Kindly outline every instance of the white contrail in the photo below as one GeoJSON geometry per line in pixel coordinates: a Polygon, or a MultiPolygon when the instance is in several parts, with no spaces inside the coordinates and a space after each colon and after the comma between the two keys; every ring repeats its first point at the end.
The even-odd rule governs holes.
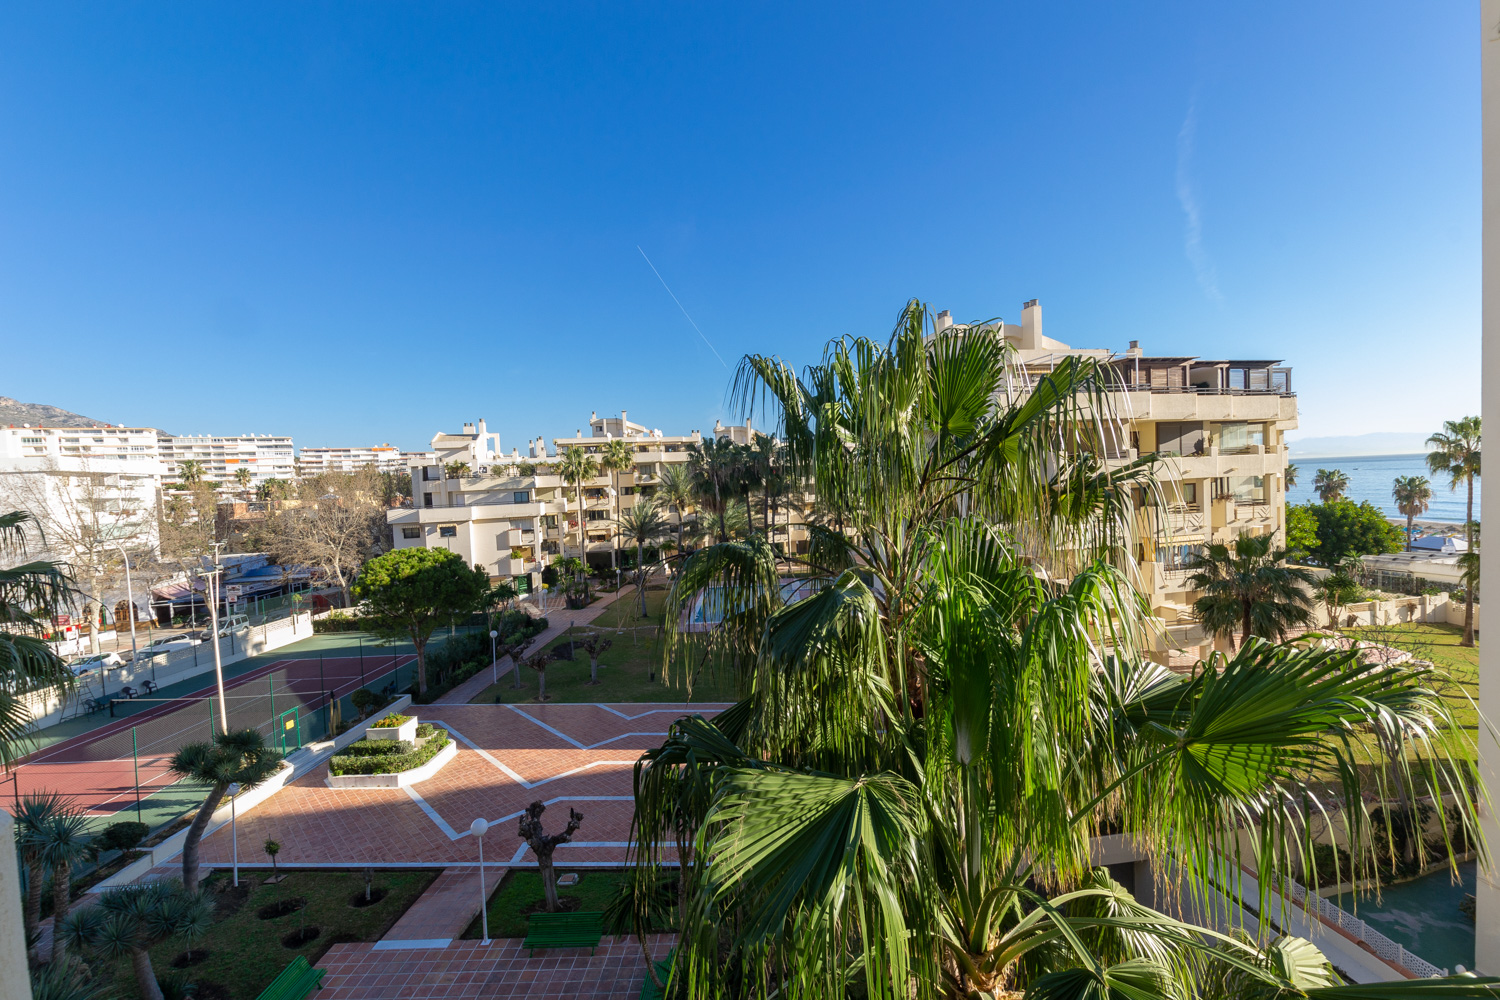
{"type": "Polygon", "coordinates": [[[1213,300],[1222,302],[1223,297],[1217,285],[1216,271],[1203,245],[1201,214],[1190,168],[1195,142],[1197,107],[1197,92],[1191,97],[1188,111],[1177,138],[1176,193],[1185,215],[1184,248],[1201,289],[1213,300]]]}
{"type": "Polygon", "coordinates": [[[637,248],[669,294],[700,337],[720,361],[727,370],[727,364],[682,305],[648,257],[638,244],[637,248]]]}

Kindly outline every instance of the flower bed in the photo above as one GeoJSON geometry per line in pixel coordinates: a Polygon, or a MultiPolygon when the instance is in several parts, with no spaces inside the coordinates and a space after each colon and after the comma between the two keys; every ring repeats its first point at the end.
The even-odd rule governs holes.
{"type": "Polygon", "coordinates": [[[402,725],[411,720],[411,716],[402,715],[394,713],[383,718],[372,724],[370,728],[398,728],[402,725]]]}
{"type": "Polygon", "coordinates": [[[419,746],[399,740],[358,741],[347,746],[342,753],[330,760],[330,774],[334,776],[392,774],[417,769],[432,760],[451,742],[447,730],[432,728],[432,734],[419,746]]]}

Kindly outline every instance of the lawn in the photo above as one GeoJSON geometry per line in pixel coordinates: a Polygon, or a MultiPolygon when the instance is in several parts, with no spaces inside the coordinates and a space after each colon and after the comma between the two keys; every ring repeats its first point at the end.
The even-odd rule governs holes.
{"type": "Polygon", "coordinates": [[[1477,712],[1468,699],[1478,700],[1478,646],[1467,648],[1461,645],[1462,627],[1443,624],[1412,623],[1406,624],[1347,629],[1345,633],[1363,640],[1381,643],[1412,652],[1418,658],[1432,662],[1443,674],[1435,681],[1435,688],[1448,702],[1457,722],[1466,729],[1477,730],[1477,712]]]}
{"type": "MultiPolygon", "coordinates": [[[[550,702],[588,702],[613,703],[687,700],[688,694],[680,672],[674,669],[670,686],[661,681],[662,641],[659,631],[666,590],[647,590],[648,618],[639,618],[639,601],[633,592],[625,594],[608,607],[591,623],[558,637],[546,646],[550,651],[569,646],[573,638],[588,632],[602,632],[613,644],[600,658],[599,685],[590,685],[590,666],[586,651],[575,649],[573,660],[554,660],[546,670],[546,687],[550,702]]],[[[474,704],[534,702],[538,692],[538,679],[535,672],[522,668],[521,688],[515,688],[515,674],[503,675],[498,684],[487,687],[470,701],[474,704]]],[[[693,685],[692,700],[701,702],[735,700],[728,686],[704,675],[693,685]]]]}
{"type": "MultiPolygon", "coordinates": [[[[540,871],[530,870],[510,870],[490,897],[488,908],[489,931],[492,938],[523,937],[527,934],[528,913],[535,909],[541,909],[544,896],[540,871]]],[[[629,877],[627,872],[619,870],[583,870],[577,885],[559,888],[559,897],[565,909],[592,912],[602,911],[620,892],[629,877]],[[576,905],[569,905],[568,900],[578,900],[576,905]]],[[[481,922],[477,916],[462,936],[467,939],[479,939],[482,935],[481,922]]],[[[562,875],[568,869],[560,868],[557,874],[562,875]]]]}
{"type": "MultiPolygon", "coordinates": [[[[439,874],[437,870],[375,870],[373,892],[385,894],[370,906],[352,906],[353,900],[363,898],[365,883],[361,872],[292,870],[279,884],[263,884],[270,871],[241,871],[240,890],[233,889],[228,873],[218,871],[203,882],[219,900],[215,925],[203,939],[192,943],[193,952],[207,952],[200,960],[179,970],[172,961],[188,952],[188,943],[180,939],[163,943],[150,951],[158,979],[173,975],[199,983],[198,1000],[254,1000],[285,966],[299,954],[313,964],[335,943],[378,940],[439,874]],[[259,913],[284,901],[302,899],[306,906],[279,916],[263,919],[259,913]],[[282,938],[303,928],[318,928],[317,936],[295,948],[284,945],[282,938]]],[[[128,960],[112,967],[110,990],[120,997],[139,997],[128,960]]]]}

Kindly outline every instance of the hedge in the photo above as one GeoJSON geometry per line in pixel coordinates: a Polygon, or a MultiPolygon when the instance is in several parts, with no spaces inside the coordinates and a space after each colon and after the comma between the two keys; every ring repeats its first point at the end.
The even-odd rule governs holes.
{"type": "Polygon", "coordinates": [[[366,739],[352,743],[343,749],[345,755],[367,757],[409,753],[415,750],[416,746],[413,742],[398,740],[372,740],[366,739]]]}
{"type": "MultiPolygon", "coordinates": [[[[449,742],[449,735],[445,729],[437,728],[430,739],[422,747],[403,753],[356,754],[335,756],[330,762],[330,773],[334,775],[391,774],[414,769],[432,760],[449,742]]],[[[356,743],[345,749],[352,750],[356,743]]],[[[397,741],[375,741],[380,742],[401,742],[397,741]]]]}

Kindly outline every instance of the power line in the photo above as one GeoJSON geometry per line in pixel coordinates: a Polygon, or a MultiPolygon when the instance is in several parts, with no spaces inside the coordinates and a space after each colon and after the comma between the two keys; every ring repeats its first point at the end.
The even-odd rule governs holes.
{"type": "Polygon", "coordinates": [[[725,368],[727,369],[727,364],[682,305],[648,257],[638,244],[638,250],[661,282],[688,321],[725,368]]]}

